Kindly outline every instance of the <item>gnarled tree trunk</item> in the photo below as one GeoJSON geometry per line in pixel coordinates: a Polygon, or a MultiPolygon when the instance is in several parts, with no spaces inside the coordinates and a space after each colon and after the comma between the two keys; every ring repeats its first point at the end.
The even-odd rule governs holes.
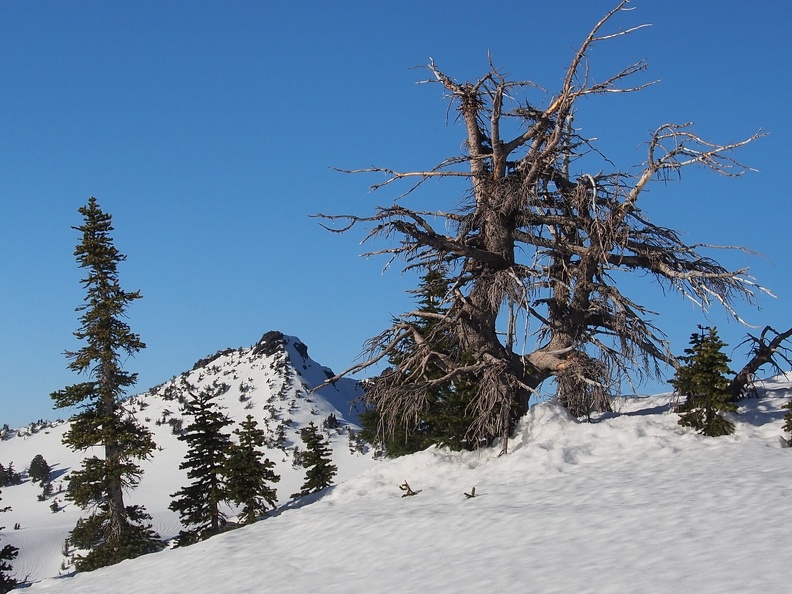
{"type": "Polygon", "coordinates": [[[624,174],[629,168],[604,173],[613,164],[603,157],[599,173],[571,172],[581,153],[592,145],[571,126],[577,101],[587,96],[637,91],[648,85],[622,86],[623,81],[645,70],[640,61],[595,84],[585,60],[592,45],[626,36],[640,27],[608,33],[603,29],[627,4],[622,1],[595,26],[574,55],[558,92],[547,99],[544,107],[526,96],[537,87],[531,83],[509,80],[494,66],[475,82],[457,82],[430,62],[431,82],[441,84],[464,126],[465,152],[426,170],[401,172],[383,167],[352,171],[386,174],[386,181],[372,187],[376,190],[399,180],[417,180],[402,198],[431,177],[466,177],[470,183],[470,195],[457,211],[428,212],[406,207],[403,200],[377,210],[372,216],[322,215],[331,231],[343,232],[358,224],[371,225],[367,238],[396,238],[395,246],[371,253],[403,257],[407,268],[427,269],[441,263],[455,274],[453,288],[446,297],[447,313],[433,324],[444,329],[437,336],[455,335],[466,357],[456,359],[433,347],[431,337],[420,337],[414,322],[418,312],[409,312],[368,343],[368,359],[343,373],[362,370],[385,358],[409,335],[419,346],[369,392],[368,397],[381,410],[386,430],[406,417],[420,417],[427,390],[437,381],[420,372],[429,364],[442,371],[442,382],[462,377],[480,387],[470,407],[475,418],[469,430],[471,438],[486,440],[507,435],[527,408],[530,397],[548,378],[557,377],[560,401],[577,417],[608,407],[608,394],[616,377],[635,373],[658,374],[660,364],[675,361],[660,331],[649,322],[646,309],[630,300],[611,280],[610,271],[634,271],[694,298],[706,308],[713,299],[730,310],[739,297],[752,301],[756,287],[742,270],[730,271],[682,241],[676,232],[652,224],[637,206],[641,193],[653,179],[665,179],[689,165],[702,165],[720,174],[735,175],[748,169],[732,159],[731,152],[759,136],[723,146],[704,141],[686,125],[664,124],[650,138],[647,158],[636,174],[624,174]],[[514,340],[512,321],[516,311],[526,322],[525,336],[536,336],[535,345],[514,340]],[[345,221],[341,228],[330,225],[333,221],[345,221]]]}

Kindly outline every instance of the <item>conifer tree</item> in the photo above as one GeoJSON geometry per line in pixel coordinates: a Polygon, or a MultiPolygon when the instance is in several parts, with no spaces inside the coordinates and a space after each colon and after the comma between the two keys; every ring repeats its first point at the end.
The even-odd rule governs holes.
{"type": "Polygon", "coordinates": [[[700,332],[691,335],[690,346],[680,358],[682,365],[677,369],[675,377],[670,381],[679,395],[686,397],[686,401],[679,405],[676,410],[681,414],[679,425],[692,427],[704,435],[714,437],[733,433],[735,429],[734,424],[722,416],[721,412],[736,412],[736,405],[730,402],[729,379],[728,375],[733,375],[728,366],[730,359],[721,349],[727,345],[718,337],[716,329],[710,327],[706,328],[699,326],[700,332]]]}
{"type": "MultiPolygon", "coordinates": [[[[8,544],[0,547],[0,594],[5,594],[13,589],[17,585],[17,581],[10,573],[13,568],[10,562],[18,556],[18,548],[8,544]]],[[[9,507],[0,507],[0,512],[4,512],[9,511],[9,507]]],[[[0,526],[0,532],[4,527],[0,526]]]]}
{"type": "Polygon", "coordinates": [[[185,403],[184,412],[194,418],[178,439],[187,443],[188,449],[185,460],[179,468],[186,471],[192,483],[170,496],[175,498],[168,507],[172,510],[178,512],[185,529],[181,531],[177,539],[178,546],[185,546],[208,538],[221,532],[226,523],[224,514],[220,510],[220,504],[229,500],[229,494],[224,482],[224,474],[227,462],[227,454],[230,444],[230,436],[222,431],[231,424],[231,420],[222,412],[214,400],[221,392],[216,385],[197,392],[191,387],[186,388],[191,399],[185,403]]]}
{"type": "Polygon", "coordinates": [[[274,508],[277,503],[277,492],[269,483],[280,482],[280,476],[273,471],[275,463],[264,457],[259,448],[264,446],[266,438],[264,431],[260,429],[252,415],[247,415],[246,419],[240,423],[240,427],[233,431],[239,441],[230,447],[225,472],[226,483],[229,499],[243,508],[240,517],[243,524],[249,524],[255,522],[259,516],[266,514],[268,507],[274,508]]]}
{"type": "MultiPolygon", "coordinates": [[[[784,406],[788,409],[788,411],[783,418],[784,421],[783,430],[792,434],[792,400],[784,406]]],[[[788,440],[787,439],[787,444],[792,448],[792,436],[791,434],[788,440]]]]}
{"type": "Polygon", "coordinates": [[[21,477],[20,473],[16,472],[14,468],[13,462],[9,462],[7,469],[0,463],[0,486],[8,486],[21,484],[21,477]]]}
{"type": "Polygon", "coordinates": [[[51,471],[50,467],[44,458],[41,454],[37,454],[30,463],[28,474],[32,482],[47,482],[51,471]]]}
{"type": "Polygon", "coordinates": [[[332,451],[329,447],[329,442],[325,440],[316,425],[312,421],[308,426],[300,430],[300,435],[306,447],[302,455],[302,465],[306,470],[305,480],[299,493],[293,495],[293,497],[302,496],[318,492],[331,485],[338,468],[332,462],[332,451]]]}
{"type": "Polygon", "coordinates": [[[127,258],[115,248],[110,234],[113,230],[111,216],[103,211],[93,197],[79,211],[84,218],[83,225],[73,228],[83,235],[74,253],[80,268],[87,272],[81,283],[87,292],[83,304],[79,306],[81,327],[73,334],[86,344],[77,351],[66,353],[71,371],[91,376],[88,381],[69,386],[52,394],[56,408],[81,408],[72,418],[70,428],[63,437],[63,443],[75,451],[83,451],[91,447],[103,447],[105,457],[92,456],[83,460],[82,468],[71,473],[66,497],[83,509],[91,509],[90,516],[79,520],[69,538],[75,547],[90,551],[84,556],[77,556],[77,570],[91,570],[161,549],[162,545],[149,523],[150,517],[141,506],[126,506],[123,493],[138,485],[142,471],[136,462],[148,458],[155,446],[151,433],[126,412],[123,405],[124,392],[135,384],[137,375],[122,370],[121,358],[138,353],[145,345],[124,320],[128,306],[141,297],[140,293],[123,291],[119,283],[117,266],[127,258]]]}
{"type": "Polygon", "coordinates": [[[362,413],[363,438],[382,447],[388,456],[395,457],[420,451],[432,445],[443,445],[455,450],[472,449],[478,444],[467,439],[467,430],[473,420],[467,409],[476,394],[476,381],[473,375],[458,374],[453,380],[445,379],[449,359],[459,364],[471,358],[459,346],[454,336],[438,322],[448,313],[446,304],[450,282],[442,268],[433,266],[424,274],[416,291],[418,308],[410,314],[412,332],[405,335],[387,358],[392,365],[375,379],[367,395],[370,408],[362,413]],[[380,406],[393,405],[392,392],[387,386],[402,386],[412,384],[420,391],[424,405],[419,414],[402,418],[400,423],[387,432],[381,431],[381,415],[380,406]],[[420,351],[427,344],[433,344],[434,356],[427,356],[421,370],[399,371],[401,362],[408,357],[420,357],[420,351]]]}

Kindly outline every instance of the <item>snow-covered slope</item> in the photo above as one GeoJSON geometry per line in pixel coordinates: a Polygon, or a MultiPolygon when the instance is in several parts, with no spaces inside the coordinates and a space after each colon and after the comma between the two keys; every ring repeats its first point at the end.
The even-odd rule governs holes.
{"type": "Polygon", "coordinates": [[[29,592],[98,593],[336,592],[345,594],[399,592],[616,592],[789,593],[789,569],[792,565],[789,531],[792,520],[792,450],[784,445],[783,407],[792,395],[790,377],[765,381],[759,398],[742,402],[734,436],[708,439],[679,426],[670,395],[615,401],[616,413],[603,415],[590,424],[577,422],[551,401],[535,406],[522,422],[505,456],[498,457],[499,448],[458,453],[435,448],[399,459],[382,461],[298,506],[287,504],[273,517],[186,548],[163,551],[89,573],[40,581],[30,586],[29,592]],[[418,493],[410,498],[398,487],[406,482],[418,493]]]}
{"type": "MultiPolygon", "coordinates": [[[[290,494],[300,490],[305,470],[294,465],[295,448],[303,447],[298,431],[312,422],[321,428],[331,414],[339,421],[337,427],[324,429],[330,439],[334,461],[339,469],[336,480],[341,481],[356,475],[372,464],[372,456],[355,435],[357,417],[349,405],[361,392],[357,381],[342,380],[312,392],[334,373],[310,359],[305,345],[296,338],[270,331],[251,348],[227,349],[196,363],[192,370],[129,400],[125,406],[153,432],[157,448],[150,460],[142,463],[144,474],[139,487],[128,496],[128,503],[144,505],[153,518],[154,527],[163,538],[173,538],[181,530],[178,515],[167,509],[171,495],[187,484],[186,472],[177,469],[186,452],[186,445],[177,439],[178,432],[191,421],[181,413],[189,384],[197,390],[213,385],[224,393],[216,401],[236,424],[251,413],[268,433],[270,442],[265,455],[274,462],[281,480],[277,485],[279,504],[288,503],[290,494]]],[[[0,515],[3,541],[19,547],[20,553],[14,564],[18,578],[35,580],[64,573],[69,567],[64,561],[64,541],[82,513],[58,492],[70,470],[79,467],[82,455],[66,448],[60,443],[67,424],[33,430],[29,428],[13,432],[9,438],[0,442],[0,462],[7,467],[10,461],[18,471],[26,469],[35,455],[42,454],[53,469],[55,495],[44,502],[36,500],[42,488],[26,479],[23,484],[2,488],[2,505],[11,507],[13,511],[0,515]],[[62,510],[54,514],[50,507],[56,499],[62,510]]],[[[234,509],[226,512],[233,517],[234,509]]]]}

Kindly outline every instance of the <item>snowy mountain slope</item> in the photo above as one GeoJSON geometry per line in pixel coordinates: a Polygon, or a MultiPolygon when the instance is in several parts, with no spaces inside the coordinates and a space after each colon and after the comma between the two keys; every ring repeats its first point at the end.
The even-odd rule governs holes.
{"type": "Polygon", "coordinates": [[[766,383],[759,399],[742,402],[735,436],[705,438],[679,426],[669,395],[616,401],[617,413],[601,416],[592,424],[576,422],[552,402],[536,405],[524,419],[505,456],[497,457],[498,448],[461,454],[435,448],[396,460],[381,461],[298,509],[286,507],[274,517],[186,548],[164,551],[90,573],[35,583],[30,592],[147,592],[151,593],[280,592],[541,592],[788,592],[792,555],[788,535],[792,517],[791,450],[782,444],[781,408],[792,395],[789,380],[780,378],[766,383]],[[405,498],[398,486],[407,481],[419,494],[405,498]],[[475,487],[476,498],[464,496],[475,487]]]}
{"type": "MultiPolygon", "coordinates": [[[[266,456],[276,463],[275,471],[282,477],[277,485],[279,504],[288,502],[292,493],[299,491],[304,478],[304,469],[294,465],[295,448],[303,447],[298,431],[312,422],[321,428],[332,414],[338,421],[338,427],[323,429],[331,442],[334,462],[339,467],[337,482],[356,475],[373,463],[371,455],[355,436],[357,418],[349,403],[360,395],[360,387],[355,380],[342,380],[317,390],[311,391],[334,373],[310,359],[305,345],[296,338],[270,331],[252,348],[224,350],[199,361],[192,370],[127,401],[126,408],[152,431],[157,448],[151,459],[141,464],[144,473],[139,487],[128,495],[127,503],[144,505],[153,518],[154,527],[163,538],[173,538],[181,528],[178,515],[167,509],[171,495],[187,484],[186,472],[177,469],[186,452],[186,445],[177,439],[179,430],[191,421],[181,413],[189,385],[197,391],[212,385],[223,393],[216,399],[235,424],[252,414],[267,432],[269,440],[266,456]]],[[[36,454],[42,454],[53,469],[55,495],[44,502],[36,500],[42,489],[28,480],[2,490],[3,505],[11,506],[12,511],[1,515],[3,542],[19,547],[20,554],[13,564],[18,577],[34,580],[68,571],[63,554],[65,539],[81,514],[80,510],[66,501],[58,489],[65,488],[69,470],[79,467],[82,455],[66,448],[60,443],[67,424],[36,430],[25,429],[0,442],[0,462],[7,467],[10,461],[19,472],[26,469],[36,454]],[[62,510],[54,514],[50,507],[56,499],[62,510]],[[18,522],[20,530],[12,529],[18,522]]],[[[235,511],[228,508],[227,513],[232,517],[235,511]]]]}

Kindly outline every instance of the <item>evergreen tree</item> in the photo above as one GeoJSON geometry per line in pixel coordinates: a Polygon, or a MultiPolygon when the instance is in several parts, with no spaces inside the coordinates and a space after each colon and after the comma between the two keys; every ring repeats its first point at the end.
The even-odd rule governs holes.
{"type": "MultiPolygon", "coordinates": [[[[4,545],[0,550],[0,594],[5,594],[13,589],[17,584],[17,582],[10,573],[13,568],[10,562],[18,556],[18,548],[11,545],[4,545]]],[[[9,511],[9,507],[0,507],[0,512],[4,512],[9,511]]],[[[0,526],[0,532],[4,527],[0,526]]]]}
{"type": "Polygon", "coordinates": [[[292,496],[303,496],[320,491],[330,485],[338,467],[332,464],[332,451],[329,447],[329,442],[325,440],[317,427],[312,421],[308,426],[300,430],[300,435],[306,447],[302,455],[302,465],[306,470],[305,480],[300,492],[292,496]]]}
{"type": "Polygon", "coordinates": [[[361,414],[362,438],[380,446],[390,458],[413,453],[434,445],[446,446],[452,449],[473,449],[478,444],[467,441],[467,431],[473,420],[467,409],[476,394],[477,385],[474,377],[459,373],[452,379],[445,379],[447,358],[462,363],[472,358],[459,347],[452,333],[437,322],[449,313],[445,305],[450,283],[442,268],[430,268],[421,278],[420,285],[416,291],[418,307],[411,315],[411,324],[414,332],[421,338],[421,346],[413,333],[406,334],[387,358],[392,366],[373,381],[369,408],[361,414]],[[420,392],[424,406],[419,416],[402,417],[401,422],[386,433],[380,430],[383,400],[390,400],[390,390],[377,390],[376,382],[402,386],[412,384],[414,392],[420,392]],[[428,358],[421,371],[397,372],[405,358],[416,357],[423,344],[431,343],[436,355],[428,358]]]}
{"type": "MultiPolygon", "coordinates": [[[[784,406],[789,409],[783,418],[784,421],[783,430],[787,432],[792,433],[792,400],[784,406]]],[[[787,439],[787,444],[792,448],[792,434],[788,440],[787,439]]]]}
{"type": "Polygon", "coordinates": [[[7,468],[0,464],[0,487],[5,486],[9,486],[21,484],[21,475],[14,470],[13,462],[10,462],[7,468]]]}
{"type": "Polygon", "coordinates": [[[715,328],[705,328],[700,326],[700,332],[692,334],[689,348],[685,350],[686,355],[679,358],[682,363],[671,382],[678,394],[686,397],[686,401],[676,408],[680,415],[679,425],[692,427],[704,435],[714,437],[733,433],[735,429],[734,424],[722,416],[721,412],[736,412],[736,405],[730,402],[729,379],[726,374],[734,375],[728,366],[730,359],[721,350],[725,345],[718,336],[715,328]]]}
{"type": "Polygon", "coordinates": [[[44,483],[48,481],[51,470],[51,468],[41,454],[37,454],[30,463],[28,474],[32,482],[40,482],[44,483]]]}
{"type": "Polygon", "coordinates": [[[38,495],[37,499],[40,501],[45,501],[50,498],[53,494],[53,487],[51,482],[47,481],[43,481],[41,484],[42,488],[42,492],[38,495]]]}
{"type": "Polygon", "coordinates": [[[226,521],[220,510],[220,504],[230,499],[224,480],[230,437],[222,431],[232,422],[219,408],[214,399],[221,393],[218,387],[205,388],[196,393],[192,387],[187,387],[190,399],[185,403],[184,412],[194,418],[178,439],[187,443],[188,449],[184,462],[180,464],[180,469],[188,471],[187,476],[193,482],[170,496],[175,498],[168,507],[172,510],[178,512],[185,529],[180,532],[177,541],[180,546],[185,546],[208,538],[222,531],[226,521]]]}
{"type": "Polygon", "coordinates": [[[83,235],[74,253],[80,268],[87,270],[81,282],[86,291],[83,305],[79,306],[81,327],[73,334],[86,344],[78,351],[66,353],[71,371],[91,376],[89,380],[52,393],[56,408],[78,407],[82,410],[72,417],[70,427],[62,441],[74,451],[83,451],[90,447],[104,447],[104,457],[91,456],[83,461],[82,468],[71,473],[66,497],[83,509],[92,510],[89,516],[80,520],[69,537],[75,547],[89,551],[86,556],[77,556],[77,570],[91,570],[161,549],[159,538],[150,528],[150,516],[139,506],[125,505],[124,492],[138,485],[142,471],[136,461],[148,458],[155,446],[150,432],[124,411],[122,399],[127,388],[135,384],[137,375],[122,370],[121,359],[139,352],[145,345],[124,321],[128,305],[141,297],[140,292],[126,292],[120,288],[117,266],[127,258],[115,248],[110,234],[113,229],[110,216],[102,211],[92,196],[87,205],[78,209],[84,218],[83,225],[73,228],[83,235]]]}
{"type": "Polygon", "coordinates": [[[229,449],[225,473],[229,499],[243,507],[240,517],[244,524],[254,523],[259,516],[266,514],[268,507],[274,508],[277,503],[277,491],[269,485],[280,481],[280,476],[274,473],[275,463],[264,457],[262,452],[258,449],[264,446],[266,438],[264,431],[260,429],[252,415],[247,415],[246,419],[240,423],[240,428],[233,430],[239,441],[229,449]]]}

